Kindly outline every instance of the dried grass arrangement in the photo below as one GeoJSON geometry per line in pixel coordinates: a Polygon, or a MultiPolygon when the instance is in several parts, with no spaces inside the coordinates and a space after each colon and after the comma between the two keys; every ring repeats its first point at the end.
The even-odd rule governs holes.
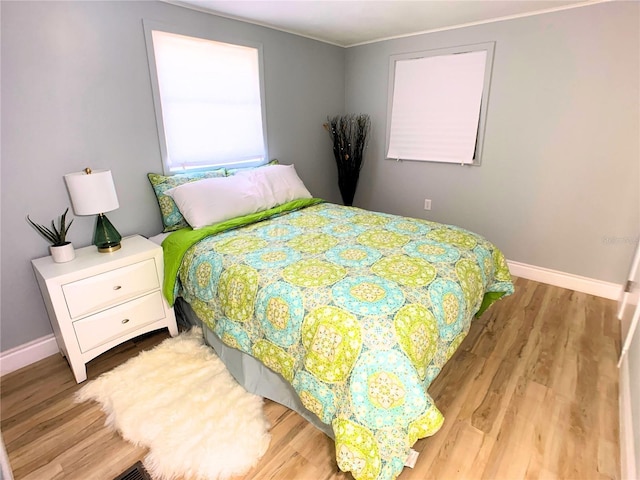
{"type": "Polygon", "coordinates": [[[328,122],[323,125],[329,133],[333,144],[333,151],[338,170],[338,184],[344,204],[348,206],[352,206],[361,168],[364,160],[364,152],[366,148],[371,127],[370,117],[366,114],[348,114],[341,116],[328,117],[328,122]]]}

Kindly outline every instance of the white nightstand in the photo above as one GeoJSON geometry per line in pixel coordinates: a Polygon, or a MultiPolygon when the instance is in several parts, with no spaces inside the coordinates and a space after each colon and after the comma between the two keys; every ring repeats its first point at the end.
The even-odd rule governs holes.
{"type": "Polygon", "coordinates": [[[87,380],[85,363],[111,348],[127,340],[147,332],[166,327],[173,337],[178,333],[175,316],[162,294],[163,272],[163,254],[162,247],[141,236],[136,235],[122,239],[122,249],[112,253],[99,253],[95,246],[76,249],[76,259],[65,263],[54,263],[51,257],[36,258],[32,263],[60,351],[66,356],[77,382],[87,380]]]}

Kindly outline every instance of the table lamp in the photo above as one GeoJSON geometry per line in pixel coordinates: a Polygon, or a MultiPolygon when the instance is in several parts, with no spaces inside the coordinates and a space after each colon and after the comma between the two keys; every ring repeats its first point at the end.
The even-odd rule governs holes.
{"type": "Polygon", "coordinates": [[[85,215],[98,215],[96,225],[93,242],[101,253],[107,253],[115,251],[121,248],[121,236],[112,224],[104,214],[119,207],[118,199],[110,170],[97,170],[93,171],[88,167],[84,171],[71,173],[64,176],[75,214],[80,216],[85,215]]]}

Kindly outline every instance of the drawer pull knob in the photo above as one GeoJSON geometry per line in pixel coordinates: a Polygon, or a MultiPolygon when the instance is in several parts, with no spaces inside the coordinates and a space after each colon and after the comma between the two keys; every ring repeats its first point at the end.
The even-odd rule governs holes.
{"type": "Polygon", "coordinates": [[[125,324],[129,322],[130,321],[127,317],[127,319],[124,319],[120,322],[123,324],[125,324]]]}
{"type": "Polygon", "coordinates": [[[113,290],[118,290],[122,288],[122,286],[121,285],[117,285],[113,287],[113,290]]]}

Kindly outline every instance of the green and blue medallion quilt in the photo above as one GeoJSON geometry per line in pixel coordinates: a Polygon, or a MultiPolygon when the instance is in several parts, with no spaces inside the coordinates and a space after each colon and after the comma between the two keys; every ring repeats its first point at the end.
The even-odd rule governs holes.
{"type": "Polygon", "coordinates": [[[411,446],[419,439],[434,434],[445,420],[427,392],[429,386],[467,334],[472,318],[501,296],[513,293],[514,288],[503,254],[483,237],[454,226],[319,202],[315,200],[298,201],[203,230],[174,232],[163,244],[167,260],[165,293],[171,303],[177,294],[185,298],[199,317],[226,344],[251,355],[282,376],[293,386],[305,407],[334,429],[337,462],[342,471],[350,471],[355,479],[394,479],[402,470],[411,446]]]}

